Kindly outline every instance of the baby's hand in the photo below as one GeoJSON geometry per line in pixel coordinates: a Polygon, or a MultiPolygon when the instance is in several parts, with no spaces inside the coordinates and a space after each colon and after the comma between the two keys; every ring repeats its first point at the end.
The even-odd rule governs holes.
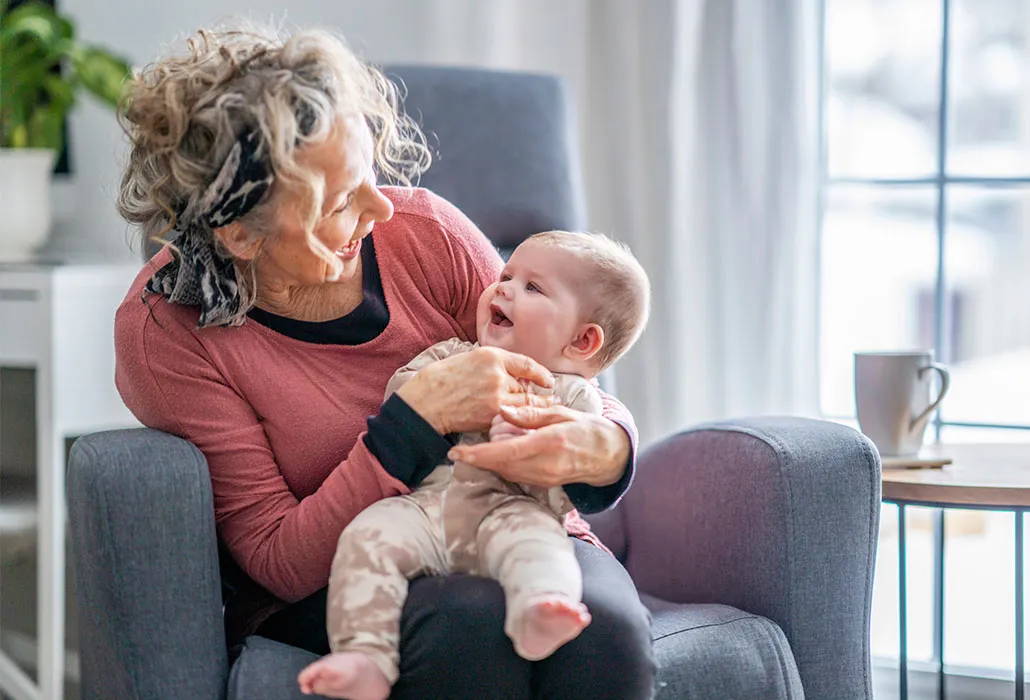
{"type": "Polygon", "coordinates": [[[523,435],[529,432],[528,430],[521,428],[510,423],[503,419],[502,415],[497,415],[493,419],[489,433],[490,441],[507,439],[523,435]]]}

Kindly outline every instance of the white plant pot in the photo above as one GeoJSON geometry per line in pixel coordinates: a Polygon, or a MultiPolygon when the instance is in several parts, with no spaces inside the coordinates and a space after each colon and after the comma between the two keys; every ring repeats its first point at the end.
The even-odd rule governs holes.
{"type": "Polygon", "coordinates": [[[52,221],[51,206],[51,180],[57,152],[47,149],[0,149],[0,262],[17,262],[31,259],[35,251],[48,237],[52,221]]]}

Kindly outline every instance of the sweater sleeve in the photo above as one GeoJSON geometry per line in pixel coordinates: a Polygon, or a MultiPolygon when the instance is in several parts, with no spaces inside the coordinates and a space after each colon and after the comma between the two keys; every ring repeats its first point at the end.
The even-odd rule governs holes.
{"type": "MultiPolygon", "coordinates": [[[[459,282],[453,290],[453,305],[451,312],[461,325],[467,338],[477,340],[476,313],[479,298],[483,291],[498,278],[503,265],[497,252],[487,238],[470,220],[462,216],[450,219],[447,231],[451,238],[456,278],[459,282]]],[[[610,395],[601,392],[602,404],[602,415],[622,427],[630,439],[630,455],[621,478],[616,483],[602,487],[596,487],[585,484],[570,484],[564,488],[575,506],[587,513],[597,512],[612,508],[630,487],[634,474],[638,440],[638,433],[631,414],[623,404],[610,395]]]]}
{"type": "Polygon", "coordinates": [[[471,343],[454,338],[433,345],[395,372],[386,388],[385,399],[379,414],[368,419],[368,430],[363,440],[384,468],[410,488],[415,488],[438,466],[445,462],[448,450],[456,444],[457,434],[441,435],[402,399],[394,393],[426,365],[454,354],[468,351],[475,346],[471,343]]]}
{"type": "Polygon", "coordinates": [[[290,602],[302,599],[325,585],[340,532],[363,508],[380,499],[409,491],[403,483],[386,472],[361,438],[315,493],[299,501],[292,493],[280,471],[260,419],[243,396],[217,369],[197,337],[168,310],[164,300],[151,299],[149,314],[126,302],[119,311],[115,326],[116,383],[127,406],[142,424],[180,436],[196,445],[205,456],[211,474],[217,531],[232,557],[250,577],[280,599],[290,602]]]}

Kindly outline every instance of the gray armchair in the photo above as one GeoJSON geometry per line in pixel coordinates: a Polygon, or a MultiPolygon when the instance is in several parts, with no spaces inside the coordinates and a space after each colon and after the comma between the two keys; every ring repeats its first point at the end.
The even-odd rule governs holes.
{"type": "MultiPolygon", "coordinates": [[[[833,423],[793,418],[759,418],[697,427],[641,450],[635,485],[616,509],[592,518],[593,525],[627,567],[652,615],[658,666],[656,698],[871,700],[869,617],[880,498],[880,463],[870,443],[855,431],[833,423]]],[[[69,463],[68,501],[80,618],[83,699],[300,700],[295,675],[315,657],[307,652],[252,636],[231,668],[225,651],[218,556],[209,477],[202,453],[182,439],[148,429],[91,434],[75,442],[69,463]]],[[[579,181],[571,157],[570,116],[560,84],[553,78],[461,69],[395,68],[388,72],[408,84],[408,108],[439,141],[440,159],[422,182],[456,202],[502,248],[535,230],[582,227],[579,181]]]]}

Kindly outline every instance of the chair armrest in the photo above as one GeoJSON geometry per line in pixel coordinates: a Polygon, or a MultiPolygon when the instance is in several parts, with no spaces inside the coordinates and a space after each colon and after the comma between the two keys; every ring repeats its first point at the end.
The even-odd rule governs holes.
{"type": "Polygon", "coordinates": [[[206,461],[197,448],[183,440],[148,428],[91,434],[76,441],[70,453],[67,496],[80,625],[82,693],[84,700],[136,699],[157,700],[189,698],[219,700],[225,697],[228,673],[212,494],[206,461]]]}
{"type": "Polygon", "coordinates": [[[796,418],[760,418],[706,425],[668,438],[646,450],[639,458],[636,482],[620,506],[626,537],[625,563],[640,590],[672,602],[723,603],[773,619],[786,634],[798,665],[807,699],[871,697],[869,631],[872,586],[880,507],[880,459],[874,447],[861,433],[834,423],[796,418]]]}

